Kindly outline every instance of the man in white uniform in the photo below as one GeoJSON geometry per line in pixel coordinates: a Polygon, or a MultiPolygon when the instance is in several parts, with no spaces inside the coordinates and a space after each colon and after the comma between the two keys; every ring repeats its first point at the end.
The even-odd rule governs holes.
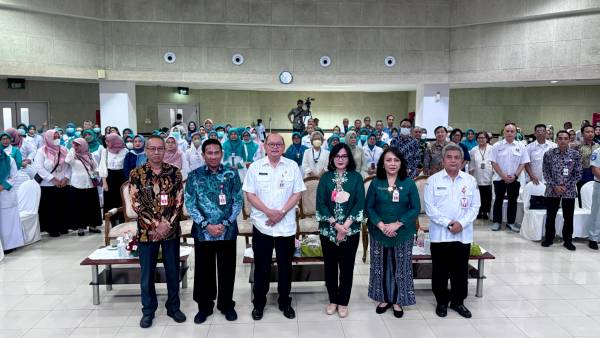
{"type": "Polygon", "coordinates": [[[594,182],[592,203],[591,212],[591,219],[589,225],[589,247],[594,250],[598,250],[598,241],[600,237],[600,149],[598,149],[591,155],[590,162],[591,166],[594,177],[594,182]]]}
{"type": "Polygon", "coordinates": [[[428,178],[424,199],[426,212],[430,220],[429,228],[430,232],[432,264],[432,289],[437,302],[436,314],[441,317],[446,317],[448,305],[462,316],[469,319],[472,315],[464,305],[468,290],[468,278],[470,247],[473,240],[473,223],[480,208],[480,196],[476,180],[470,175],[461,171],[464,153],[458,145],[450,143],[442,151],[444,169],[428,178]],[[451,282],[451,290],[447,289],[448,277],[451,282]]]}
{"type": "Polygon", "coordinates": [[[534,142],[530,143],[525,147],[530,159],[530,162],[525,164],[525,169],[528,175],[527,178],[527,182],[531,181],[537,186],[540,182],[545,183],[543,176],[542,163],[543,165],[543,158],[546,151],[557,147],[557,144],[549,140],[546,140],[547,132],[545,124],[539,124],[534,127],[534,132],[536,139],[534,142]]]}
{"type": "Polygon", "coordinates": [[[279,134],[273,133],[266,138],[266,146],[267,156],[253,163],[248,169],[242,189],[252,207],[250,218],[253,225],[254,276],[253,299],[254,308],[252,312],[252,319],[257,320],[262,319],[270,280],[273,248],[275,249],[278,272],[278,278],[279,308],[287,318],[291,319],[295,318],[295,312],[291,305],[291,300],[289,296],[291,289],[292,260],[295,249],[295,239],[296,229],[295,208],[300,199],[301,192],[306,190],[298,165],[293,161],[282,156],[285,146],[283,139],[279,134]]]}

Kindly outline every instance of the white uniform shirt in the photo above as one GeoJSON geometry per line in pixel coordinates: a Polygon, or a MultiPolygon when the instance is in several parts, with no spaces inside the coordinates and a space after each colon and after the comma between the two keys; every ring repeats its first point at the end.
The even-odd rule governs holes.
{"type": "MultiPolygon", "coordinates": [[[[90,176],[94,176],[98,177],[97,168],[97,163],[95,163],[95,169],[89,170],[89,174],[81,161],[75,157],[74,148],[71,148],[68,153],[65,162],[69,164],[71,168],[71,174],[70,183],[74,188],[81,189],[87,189],[94,188],[90,176]]],[[[92,160],[94,161],[92,155],[92,160]]]]}
{"type": "MultiPolygon", "coordinates": [[[[51,173],[55,166],[56,162],[47,158],[46,154],[43,147],[36,152],[36,156],[34,160],[34,167],[36,171],[44,180],[39,184],[42,186],[53,186],[55,185],[51,182],[53,178],[60,180],[71,177],[71,168],[69,164],[65,162],[58,166],[54,172],[55,173],[51,173]]],[[[65,148],[62,145],[61,148],[65,148]]]]}
{"type": "MultiPolygon", "coordinates": [[[[298,165],[293,161],[282,156],[275,168],[270,163],[268,157],[260,159],[252,164],[249,168],[244,180],[242,190],[248,193],[254,193],[269,209],[281,210],[292,195],[306,190],[298,165]]],[[[261,233],[272,237],[291,236],[296,234],[296,208],[291,208],[279,223],[273,226],[266,225],[268,218],[263,212],[252,206],[250,215],[252,223],[261,233]]]]}
{"type": "Polygon", "coordinates": [[[480,196],[475,178],[467,173],[460,171],[454,181],[447,173],[445,169],[428,178],[424,194],[425,209],[430,221],[429,229],[430,239],[432,243],[459,241],[460,242],[466,244],[473,242],[473,223],[479,211],[480,203],[480,196]],[[457,221],[462,225],[463,230],[456,234],[452,234],[446,226],[452,221],[457,221]]]}
{"type": "Polygon", "coordinates": [[[200,145],[197,149],[193,143],[188,150],[187,148],[186,154],[186,158],[188,162],[190,172],[198,168],[203,165],[204,165],[205,162],[203,158],[202,152],[202,148],[200,145]]]}
{"type": "Polygon", "coordinates": [[[320,151],[317,151],[311,147],[305,151],[303,155],[302,167],[304,172],[304,177],[311,175],[321,176],[327,169],[329,158],[329,152],[322,147],[321,147],[320,151]]]}
{"type": "Polygon", "coordinates": [[[494,172],[490,161],[490,157],[492,146],[488,144],[483,152],[480,150],[479,146],[473,147],[469,153],[470,155],[469,171],[475,178],[479,186],[487,186],[492,185],[492,179],[494,172]],[[483,163],[484,168],[480,167],[483,163]]]}
{"type": "MultiPolygon", "coordinates": [[[[543,175],[542,164],[543,166],[543,159],[545,152],[549,150],[557,147],[557,144],[551,141],[545,141],[545,143],[541,144],[536,140],[534,142],[530,143],[525,147],[527,151],[529,156],[530,162],[529,162],[531,169],[536,177],[543,182],[545,182],[543,175]]],[[[531,179],[527,173],[527,182],[531,181],[531,179]]]]}
{"type": "Polygon", "coordinates": [[[307,147],[307,148],[311,148],[312,146],[310,135],[304,135],[301,140],[301,144],[307,147]]]}
{"type": "MultiPolygon", "coordinates": [[[[15,184],[18,172],[17,168],[16,163],[13,158],[10,158],[10,171],[8,176],[6,180],[9,185],[13,186],[10,190],[4,190],[0,192],[0,210],[9,208],[18,207],[18,200],[16,190],[14,186],[15,184]]],[[[7,226],[10,224],[4,224],[7,226]]],[[[2,216],[0,212],[0,217],[2,216]]]]}
{"type": "Polygon", "coordinates": [[[590,158],[590,164],[591,166],[600,168],[600,148],[597,148],[592,154],[590,158]]]}
{"type": "MultiPolygon", "coordinates": [[[[494,144],[490,156],[490,161],[497,163],[505,175],[511,175],[515,176],[517,168],[522,164],[528,163],[530,162],[529,155],[525,147],[522,143],[515,141],[511,143],[507,143],[505,139],[494,144]]],[[[493,178],[494,181],[498,181],[502,178],[495,171],[493,178]]]]}
{"type": "Polygon", "coordinates": [[[102,149],[100,158],[99,169],[98,167],[100,177],[104,178],[108,177],[108,170],[123,170],[124,161],[125,157],[129,151],[129,150],[125,148],[120,150],[117,154],[112,153],[106,149],[102,149]]]}
{"type": "Polygon", "coordinates": [[[382,147],[374,146],[373,150],[369,149],[369,148],[368,144],[364,144],[366,145],[362,148],[363,150],[363,170],[365,171],[369,168],[373,167],[374,164],[375,169],[383,151],[382,147]]]}

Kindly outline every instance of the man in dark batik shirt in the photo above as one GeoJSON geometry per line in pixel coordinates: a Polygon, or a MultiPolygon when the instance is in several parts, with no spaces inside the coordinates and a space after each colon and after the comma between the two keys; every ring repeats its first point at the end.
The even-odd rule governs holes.
{"type": "Polygon", "coordinates": [[[176,167],[163,162],[165,151],[165,144],[163,139],[158,136],[151,136],[147,139],[145,151],[148,159],[146,164],[131,171],[129,182],[129,189],[132,206],[138,217],[138,249],[141,272],[140,280],[143,317],[139,323],[142,328],[151,327],[158,305],[154,282],[159,250],[162,246],[162,258],[165,270],[168,293],[166,304],[167,315],[179,323],[183,322],[187,319],[180,310],[179,287],[180,230],[179,219],[183,204],[183,187],[181,171],[176,167]]]}
{"type": "Polygon", "coordinates": [[[409,119],[405,119],[401,121],[401,131],[395,143],[397,147],[403,156],[405,160],[408,173],[408,177],[415,178],[418,174],[417,167],[421,162],[420,150],[419,143],[416,139],[411,136],[411,131],[412,123],[409,119]]]}

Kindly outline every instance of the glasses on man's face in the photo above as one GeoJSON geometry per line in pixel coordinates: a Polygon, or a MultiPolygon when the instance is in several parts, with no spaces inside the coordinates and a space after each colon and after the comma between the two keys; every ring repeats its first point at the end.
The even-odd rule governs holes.
{"type": "Polygon", "coordinates": [[[268,143],[267,146],[271,148],[280,148],[284,146],[284,144],[282,143],[268,143]]]}
{"type": "Polygon", "coordinates": [[[348,159],[348,155],[337,155],[333,157],[335,158],[333,159],[338,160],[346,160],[348,159]]]}
{"type": "Polygon", "coordinates": [[[158,153],[156,152],[160,153],[165,151],[165,147],[147,147],[146,149],[150,151],[152,153],[158,153]]]}

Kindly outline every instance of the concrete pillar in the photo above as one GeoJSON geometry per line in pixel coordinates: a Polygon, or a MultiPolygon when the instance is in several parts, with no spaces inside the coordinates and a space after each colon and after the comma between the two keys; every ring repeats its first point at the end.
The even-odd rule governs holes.
{"type": "Polygon", "coordinates": [[[106,126],[116,126],[121,131],[125,128],[130,128],[137,133],[136,103],[135,82],[127,81],[117,81],[101,80],[99,84],[100,106],[100,116],[102,128],[106,126]]]}
{"type": "Polygon", "coordinates": [[[415,121],[416,125],[426,128],[428,138],[434,138],[434,129],[438,126],[448,126],[449,112],[449,84],[421,84],[417,86],[416,103],[416,112],[415,121]]]}

